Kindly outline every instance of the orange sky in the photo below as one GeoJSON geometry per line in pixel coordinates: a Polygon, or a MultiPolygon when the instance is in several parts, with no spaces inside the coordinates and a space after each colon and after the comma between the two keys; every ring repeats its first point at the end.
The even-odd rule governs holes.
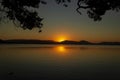
{"type": "Polygon", "coordinates": [[[119,19],[120,13],[112,12],[108,11],[103,17],[102,21],[98,22],[95,22],[89,18],[89,17],[84,14],[83,15],[79,15],[75,10],[75,9],[77,5],[73,5],[76,3],[70,4],[71,5],[67,8],[65,8],[58,5],[56,3],[50,2],[49,4],[45,6],[41,6],[38,10],[39,16],[44,18],[43,22],[43,26],[42,31],[41,33],[37,32],[40,30],[38,29],[28,30],[24,30],[20,28],[16,27],[15,26],[13,23],[9,22],[0,24],[0,39],[29,39],[50,40],[60,41],[65,40],[76,40],[74,41],[87,40],[92,42],[109,41],[119,41],[120,43],[120,35],[119,37],[120,31],[120,17],[119,19]]]}

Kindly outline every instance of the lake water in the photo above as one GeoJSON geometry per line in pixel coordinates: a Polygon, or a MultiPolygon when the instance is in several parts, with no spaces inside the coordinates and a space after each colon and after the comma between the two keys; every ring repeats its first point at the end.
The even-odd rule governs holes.
{"type": "Polygon", "coordinates": [[[17,44],[19,45],[0,45],[0,80],[120,80],[120,46],[95,46],[75,45],[36,45],[26,44],[28,45],[21,44],[17,44]]]}

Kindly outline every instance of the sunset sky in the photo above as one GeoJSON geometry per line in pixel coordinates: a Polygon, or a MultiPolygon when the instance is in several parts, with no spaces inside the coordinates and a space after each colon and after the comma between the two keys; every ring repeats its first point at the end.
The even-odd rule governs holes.
{"type": "Polygon", "coordinates": [[[66,8],[61,5],[57,5],[54,1],[53,3],[52,0],[48,0],[48,4],[46,5],[40,5],[40,7],[38,10],[39,16],[44,18],[43,22],[44,26],[43,25],[42,31],[41,33],[37,32],[40,30],[38,29],[28,30],[24,30],[20,28],[16,27],[15,26],[12,22],[2,23],[0,25],[0,39],[32,39],[49,40],[61,41],[64,40],[76,40],[74,41],[87,40],[92,42],[107,41],[119,41],[120,43],[120,12],[110,11],[107,12],[105,16],[104,14],[102,21],[98,22],[95,22],[86,15],[88,14],[84,14],[85,12],[86,11],[82,11],[83,14],[81,15],[77,13],[75,9],[77,8],[76,0],[74,0],[74,2],[69,4],[69,7],[66,8]]]}

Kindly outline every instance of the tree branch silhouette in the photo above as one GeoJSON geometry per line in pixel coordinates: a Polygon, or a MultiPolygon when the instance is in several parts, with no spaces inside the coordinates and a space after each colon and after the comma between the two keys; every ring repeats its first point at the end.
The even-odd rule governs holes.
{"type": "Polygon", "coordinates": [[[120,1],[118,0],[78,0],[77,5],[78,5],[77,12],[81,14],[80,9],[86,9],[87,11],[88,16],[93,19],[95,20],[93,21],[99,21],[103,18],[102,17],[106,12],[106,11],[110,10],[114,10],[119,11],[120,9],[120,1]]]}
{"type": "Polygon", "coordinates": [[[2,0],[0,6],[0,12],[2,12],[6,13],[5,16],[6,14],[6,18],[7,18],[15,23],[17,20],[19,23],[20,27],[24,29],[28,29],[30,30],[34,28],[39,28],[40,30],[43,24],[40,22],[44,19],[40,17],[39,17],[37,12],[36,11],[32,11],[26,8],[27,7],[39,8],[39,3],[44,4],[45,4],[47,3],[41,0],[33,0],[35,1],[29,0],[2,0]]]}

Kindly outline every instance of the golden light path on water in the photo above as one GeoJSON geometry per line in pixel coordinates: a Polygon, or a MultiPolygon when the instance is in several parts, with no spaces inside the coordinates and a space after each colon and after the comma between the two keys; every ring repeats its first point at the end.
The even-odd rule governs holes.
{"type": "Polygon", "coordinates": [[[63,46],[58,46],[57,48],[59,52],[65,52],[65,47],[63,46]]]}
{"type": "Polygon", "coordinates": [[[64,45],[58,45],[60,46],[56,46],[55,49],[55,50],[61,54],[65,54],[67,50],[66,49],[64,45]]]}

